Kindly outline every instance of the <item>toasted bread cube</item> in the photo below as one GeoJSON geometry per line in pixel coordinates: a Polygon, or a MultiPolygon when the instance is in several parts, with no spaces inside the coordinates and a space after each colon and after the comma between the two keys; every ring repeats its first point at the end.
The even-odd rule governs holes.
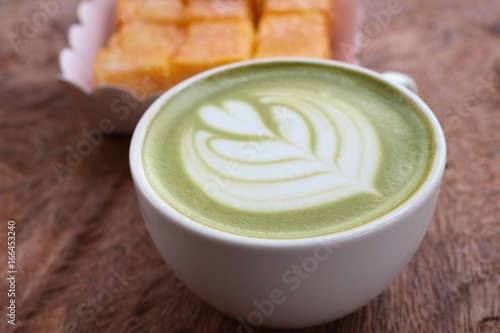
{"type": "Polygon", "coordinates": [[[327,20],[329,27],[331,27],[336,15],[335,8],[335,0],[285,0],[287,1],[279,0],[260,0],[263,2],[262,15],[273,14],[300,14],[310,12],[319,12],[323,14],[327,20]]]}
{"type": "Polygon", "coordinates": [[[252,20],[254,16],[254,8],[252,0],[187,0],[186,16],[188,21],[192,22],[204,20],[232,19],[247,20],[252,20]]]}
{"type": "Polygon", "coordinates": [[[111,84],[118,84],[129,88],[142,95],[158,91],[164,91],[177,82],[172,74],[171,62],[172,56],[184,38],[185,32],[183,28],[173,24],[163,25],[151,23],[133,22],[127,24],[113,36],[107,48],[100,50],[96,58],[94,69],[94,80],[96,85],[111,84]]]}
{"type": "Polygon", "coordinates": [[[318,12],[311,12],[302,14],[270,15],[264,15],[260,21],[255,58],[285,56],[297,56],[317,58],[331,58],[331,51],[328,25],[327,20],[324,15],[318,12]]]}
{"type": "Polygon", "coordinates": [[[166,74],[170,71],[168,59],[161,53],[149,54],[146,56],[141,56],[137,54],[128,54],[122,50],[106,49],[101,49],[96,57],[95,72],[95,85],[119,85],[128,88],[141,97],[145,97],[152,93],[163,91],[169,88],[173,83],[169,81],[166,74]]]}
{"type": "Polygon", "coordinates": [[[137,20],[149,22],[164,23],[181,23],[184,19],[185,15],[183,1],[181,0],[118,0],[116,10],[116,26],[119,27],[125,23],[137,20]]]}
{"type": "Polygon", "coordinates": [[[186,40],[179,49],[173,60],[176,74],[179,77],[187,77],[203,71],[210,68],[233,62],[251,58],[253,50],[254,34],[254,28],[252,22],[248,20],[230,20],[228,21],[202,21],[191,24],[188,29],[186,40]]]}
{"type": "Polygon", "coordinates": [[[333,8],[334,0],[271,0],[261,0],[263,3],[263,14],[290,13],[301,13],[311,11],[319,11],[325,13],[329,13],[333,8]]]}
{"type": "Polygon", "coordinates": [[[175,24],[160,24],[136,21],[124,25],[122,29],[114,34],[108,44],[113,47],[121,48],[128,51],[143,52],[149,50],[161,50],[169,55],[172,55],[183,41],[185,37],[185,28],[175,24]]]}

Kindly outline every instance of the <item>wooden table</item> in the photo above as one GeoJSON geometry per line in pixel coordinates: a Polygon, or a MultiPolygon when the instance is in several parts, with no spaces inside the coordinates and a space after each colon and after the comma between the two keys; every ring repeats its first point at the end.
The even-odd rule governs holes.
{"type": "MultiPolygon", "coordinates": [[[[66,29],[76,20],[75,9],[78,1],[62,1],[56,12],[15,51],[8,38],[9,31],[20,34],[26,19],[31,20],[41,7],[38,1],[2,0],[0,6],[1,41],[0,56],[0,238],[0,332],[33,332],[236,332],[237,322],[203,303],[180,283],[153,246],[139,213],[128,165],[129,137],[107,137],[77,166],[59,182],[52,167],[54,162],[63,163],[69,147],[74,147],[91,127],[76,109],[55,79],[58,72],[58,53],[66,44],[66,29]],[[16,243],[16,326],[7,324],[6,308],[10,299],[7,295],[7,235],[9,220],[15,221],[16,243]]],[[[388,7],[388,0],[365,0],[366,16],[361,31],[367,36],[361,50],[362,65],[379,71],[398,70],[412,75],[420,85],[421,94],[439,118],[446,134],[449,151],[448,163],[434,220],[415,258],[389,288],[367,306],[348,316],[324,326],[296,331],[306,332],[500,332],[500,2],[496,0],[400,0],[404,10],[375,28],[375,13],[388,7]]],[[[274,332],[267,329],[255,329],[254,332],[274,332]]]]}

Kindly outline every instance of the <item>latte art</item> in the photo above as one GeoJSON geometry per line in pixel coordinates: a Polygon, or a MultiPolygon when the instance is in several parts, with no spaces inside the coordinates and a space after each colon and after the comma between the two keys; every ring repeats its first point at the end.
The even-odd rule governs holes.
{"type": "Polygon", "coordinates": [[[188,174],[196,185],[204,190],[214,200],[236,209],[256,211],[278,211],[316,206],[336,201],[358,193],[378,194],[374,181],[378,169],[381,150],[376,132],[369,120],[353,106],[331,97],[327,98],[300,91],[276,89],[251,95],[258,103],[250,103],[240,100],[225,100],[218,106],[209,104],[201,106],[197,112],[201,123],[196,123],[183,135],[182,154],[183,162],[188,174]],[[226,186],[218,188],[214,186],[220,178],[227,178],[226,186]],[[265,119],[271,119],[271,123],[266,123],[265,119]]]}
{"type": "Polygon", "coordinates": [[[149,125],[144,141],[142,153],[144,172],[155,193],[172,208],[196,223],[225,232],[254,237],[287,239],[309,237],[337,232],[360,226],[386,214],[402,204],[415,192],[426,177],[434,149],[432,131],[419,109],[398,92],[381,82],[347,70],[297,62],[277,65],[255,65],[220,73],[197,82],[178,92],[164,104],[149,125]]]}

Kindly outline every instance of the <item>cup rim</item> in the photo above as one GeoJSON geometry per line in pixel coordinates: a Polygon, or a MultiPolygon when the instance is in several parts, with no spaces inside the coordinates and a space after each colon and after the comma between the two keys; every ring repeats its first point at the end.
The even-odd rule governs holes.
{"type": "Polygon", "coordinates": [[[129,158],[130,167],[136,190],[141,192],[148,201],[165,216],[175,223],[188,231],[202,235],[215,241],[249,246],[284,247],[299,247],[329,243],[342,243],[349,240],[369,235],[389,227],[415,210],[427,198],[433,193],[440,184],[446,163],[446,144],[443,131],[435,115],[422,99],[405,87],[396,84],[385,78],[379,73],[364,67],[334,60],[315,59],[296,57],[278,57],[247,60],[229,64],[211,69],[189,78],[176,85],[161,95],[147,110],[141,118],[135,129],[131,140],[129,158]],[[403,203],[394,209],[375,219],[356,227],[347,230],[311,237],[285,239],[263,238],[235,234],[210,227],[195,221],[176,210],[160,197],[149,183],[145,175],[142,160],[142,146],[149,123],[161,109],[162,105],[179,92],[194,83],[221,72],[237,68],[271,63],[292,63],[315,64],[350,70],[367,76],[371,79],[381,81],[390,86],[408,98],[424,113],[432,128],[436,141],[436,145],[432,165],[425,179],[418,189],[403,203]]]}

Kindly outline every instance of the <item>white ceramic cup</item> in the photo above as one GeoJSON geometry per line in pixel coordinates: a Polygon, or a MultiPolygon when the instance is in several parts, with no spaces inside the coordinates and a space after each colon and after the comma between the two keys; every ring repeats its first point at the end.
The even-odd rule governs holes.
{"type": "Polygon", "coordinates": [[[130,152],[131,171],[135,184],[141,212],[152,239],[164,259],[183,283],[202,299],[221,311],[234,317],[239,321],[237,332],[253,332],[255,327],[262,326],[285,328],[297,328],[321,324],[341,317],[363,306],[386,289],[412,258],[423,238],[433,214],[444,169],[446,156],[446,147],[443,132],[434,114],[422,100],[402,84],[412,88],[411,78],[400,76],[386,78],[382,75],[362,67],[334,61],[288,58],[246,61],[221,67],[200,74],[181,83],[164,94],[149,108],[140,121],[133,135],[130,152]],[[345,68],[391,85],[415,103],[427,117],[434,131],[436,150],[430,172],[419,189],[404,203],[384,216],[358,227],[346,231],[310,238],[276,240],[247,237],[216,230],[196,222],[174,210],[155,192],[146,179],[141,159],[143,141],[151,121],[162,105],[184,88],[219,72],[271,61],[300,61],[324,64],[336,68],[345,68]],[[391,83],[393,78],[399,83],[391,83]]]}

